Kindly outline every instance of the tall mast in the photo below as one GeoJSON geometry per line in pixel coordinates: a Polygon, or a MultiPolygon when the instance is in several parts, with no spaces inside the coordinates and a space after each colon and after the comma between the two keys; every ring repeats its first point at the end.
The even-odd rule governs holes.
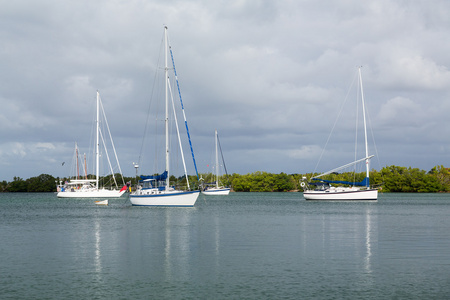
{"type": "Polygon", "coordinates": [[[164,29],[165,54],[165,124],[166,158],[166,168],[165,168],[167,173],[166,184],[166,190],[168,190],[169,186],[169,132],[168,115],[169,111],[168,90],[168,79],[169,81],[168,72],[168,51],[167,30],[167,26],[165,26],[164,29]]]}
{"type": "Polygon", "coordinates": [[[96,188],[98,188],[99,178],[99,104],[100,98],[98,90],[97,93],[97,107],[96,126],[96,188]]]}
{"type": "Polygon", "coordinates": [[[218,143],[217,132],[217,128],[215,131],[215,146],[216,154],[215,152],[216,158],[215,156],[216,162],[216,188],[220,187],[219,186],[219,167],[218,150],[218,143]]]}
{"type": "MultiPolygon", "coordinates": [[[[366,123],[365,104],[364,97],[362,79],[361,72],[361,68],[360,66],[358,70],[359,72],[359,77],[361,93],[362,104],[363,116],[364,130],[365,142],[366,162],[366,177],[369,178],[369,160],[368,149],[367,132],[366,123]]],[[[367,181],[367,186],[369,186],[369,181],[367,181]]]]}

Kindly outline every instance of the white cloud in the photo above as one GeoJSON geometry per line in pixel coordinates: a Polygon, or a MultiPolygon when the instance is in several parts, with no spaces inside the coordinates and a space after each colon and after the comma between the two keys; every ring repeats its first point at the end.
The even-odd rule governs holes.
{"type": "Polygon", "coordinates": [[[438,65],[437,62],[429,58],[424,57],[412,50],[408,49],[400,49],[390,48],[391,52],[385,57],[386,61],[380,63],[380,71],[388,75],[381,79],[383,85],[391,87],[415,90],[423,89],[434,90],[444,90],[450,81],[450,73],[447,67],[443,65],[438,65]]]}
{"type": "Polygon", "coordinates": [[[298,148],[300,149],[291,150],[288,152],[288,156],[297,159],[305,160],[306,159],[318,159],[322,151],[322,150],[319,146],[315,145],[305,145],[298,148]]]}
{"type": "Polygon", "coordinates": [[[422,119],[423,108],[419,105],[410,99],[402,97],[396,97],[389,100],[381,106],[379,111],[378,116],[380,124],[392,126],[406,126],[414,124],[421,123],[422,119]]]}

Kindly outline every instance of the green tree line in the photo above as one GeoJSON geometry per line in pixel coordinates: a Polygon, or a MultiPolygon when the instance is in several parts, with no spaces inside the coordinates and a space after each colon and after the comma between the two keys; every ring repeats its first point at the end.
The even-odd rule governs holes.
{"type": "MultiPolygon", "coordinates": [[[[394,166],[387,166],[378,171],[373,169],[370,173],[370,184],[380,188],[381,192],[404,192],[421,193],[450,192],[450,171],[442,166],[433,167],[429,172],[417,168],[394,166]]],[[[308,180],[317,174],[308,173],[306,174],[286,174],[284,173],[276,174],[265,172],[255,172],[244,175],[237,174],[221,177],[221,184],[232,187],[233,191],[240,192],[271,192],[304,191],[301,186],[302,178],[306,177],[308,180]]],[[[55,192],[57,183],[65,181],[69,179],[56,177],[46,174],[39,175],[25,180],[19,177],[14,177],[12,182],[2,181],[0,184],[0,192],[55,192]]],[[[330,174],[326,179],[333,180],[356,181],[362,181],[365,176],[364,172],[354,174],[355,173],[330,174]]],[[[212,182],[213,174],[201,174],[201,178],[206,180],[199,181],[196,176],[189,176],[189,183],[191,188],[198,189],[203,182],[212,182]]],[[[184,176],[177,178],[171,175],[170,180],[171,184],[180,188],[186,188],[187,184],[184,176]]],[[[112,186],[112,176],[100,177],[103,186],[112,186]]],[[[130,182],[134,186],[136,183],[136,177],[124,177],[125,182],[130,182]]],[[[120,189],[122,182],[119,174],[115,174],[120,189]]]]}

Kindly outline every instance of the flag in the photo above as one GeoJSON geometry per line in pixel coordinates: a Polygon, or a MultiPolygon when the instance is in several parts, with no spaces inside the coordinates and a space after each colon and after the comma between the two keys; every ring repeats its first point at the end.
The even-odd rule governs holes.
{"type": "Polygon", "coordinates": [[[127,190],[127,185],[125,185],[121,188],[120,192],[125,191],[123,190],[127,190]]]}

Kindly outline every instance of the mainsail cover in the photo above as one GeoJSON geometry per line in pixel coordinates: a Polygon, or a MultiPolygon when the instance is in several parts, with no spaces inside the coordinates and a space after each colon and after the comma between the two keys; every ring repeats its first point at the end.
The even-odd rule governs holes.
{"type": "Polygon", "coordinates": [[[336,181],[326,180],[317,178],[313,178],[310,180],[318,180],[325,183],[330,183],[345,184],[355,186],[363,186],[370,187],[369,180],[370,182],[369,177],[366,177],[363,181],[359,182],[341,181],[336,181]]]}
{"type": "Polygon", "coordinates": [[[166,180],[167,178],[168,173],[169,172],[165,171],[163,173],[159,175],[145,176],[140,176],[141,180],[145,180],[152,179],[159,181],[166,180]]]}

